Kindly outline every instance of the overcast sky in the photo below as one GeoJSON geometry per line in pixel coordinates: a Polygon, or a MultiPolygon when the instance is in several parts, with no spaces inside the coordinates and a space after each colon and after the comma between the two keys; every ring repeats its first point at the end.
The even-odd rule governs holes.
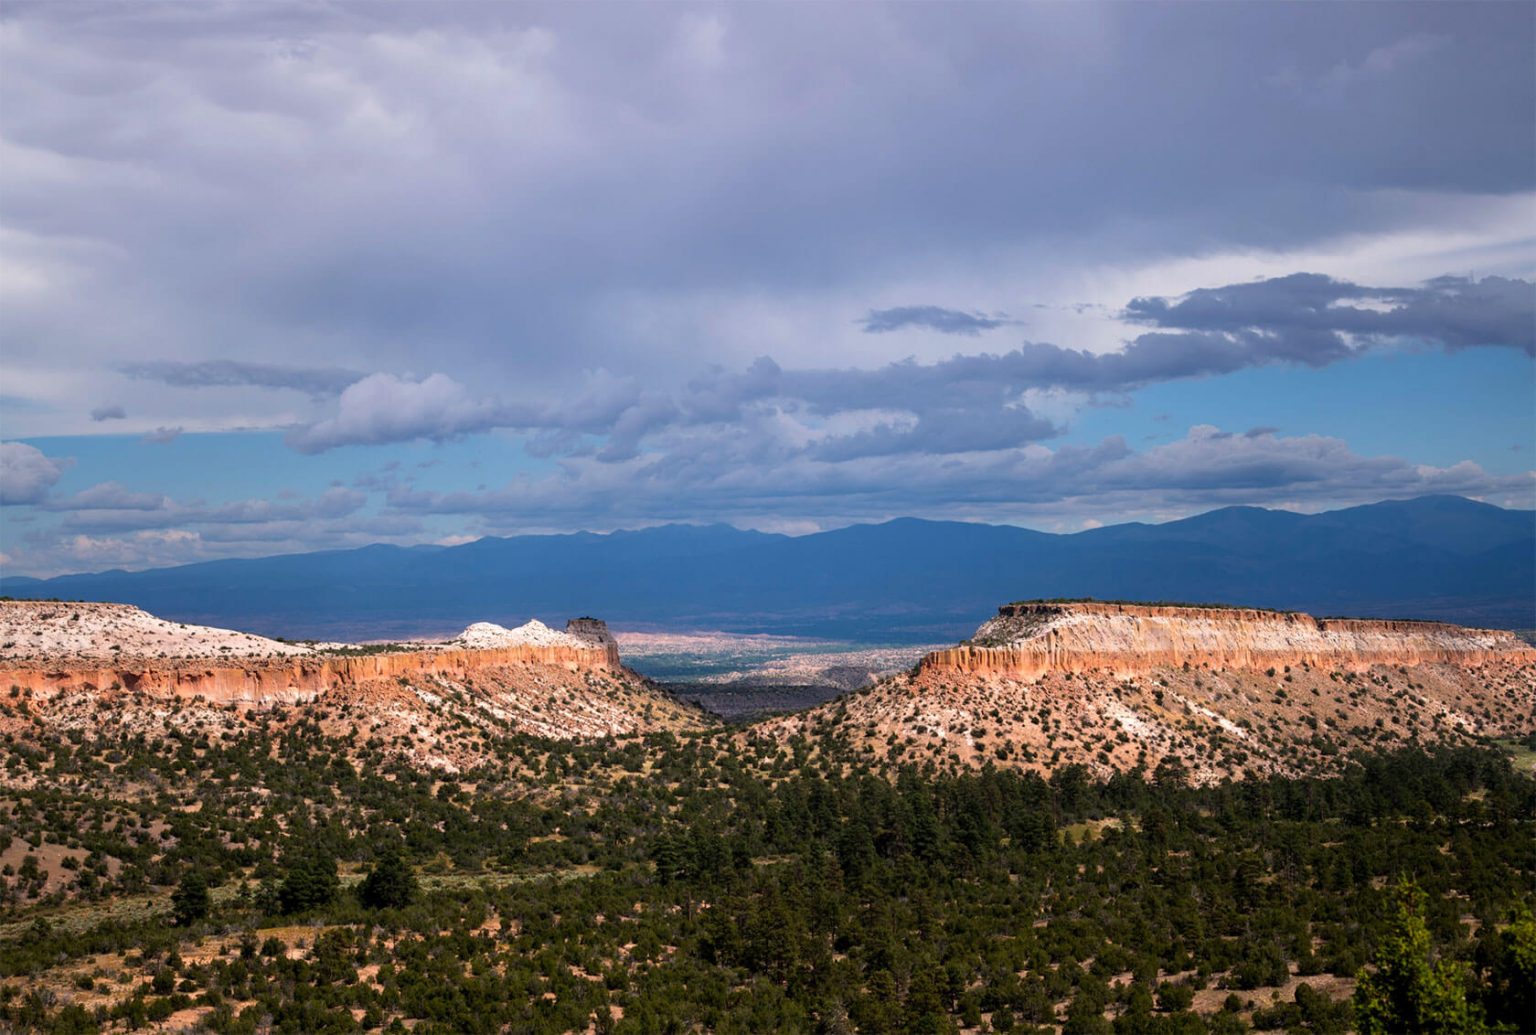
{"type": "Polygon", "coordinates": [[[0,2],[0,549],[7,574],[49,574],[386,542],[456,542],[486,535],[710,520],[792,533],[911,514],[1071,530],[1128,519],[1162,520],[1234,503],[1312,510],[1445,491],[1524,508],[1536,505],[1536,4],[569,5],[0,2]]]}

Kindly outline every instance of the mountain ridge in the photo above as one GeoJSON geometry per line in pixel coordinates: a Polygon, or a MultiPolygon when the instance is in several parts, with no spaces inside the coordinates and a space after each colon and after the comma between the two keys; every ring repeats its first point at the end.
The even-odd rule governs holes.
{"type": "Polygon", "coordinates": [[[1227,507],[1162,524],[1127,523],[1062,535],[1006,525],[904,518],[794,537],[714,525],[677,524],[614,532],[483,538],[459,546],[405,547],[379,544],[353,549],[210,561],[138,572],[113,571],[38,579],[0,576],[0,593],[29,598],[53,596],[121,600],[179,620],[239,626],[270,635],[360,638],[434,635],[483,617],[515,623],[540,614],[603,613],[621,627],[773,632],[914,643],[959,638],[977,613],[1015,596],[1181,599],[1364,617],[1425,618],[1512,628],[1536,627],[1536,514],[1454,497],[1428,496],[1305,515],[1254,507],[1227,507]]]}

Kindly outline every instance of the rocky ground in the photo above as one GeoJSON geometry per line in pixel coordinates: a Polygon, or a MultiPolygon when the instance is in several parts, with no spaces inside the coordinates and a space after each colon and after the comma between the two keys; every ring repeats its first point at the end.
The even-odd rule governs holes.
{"type": "Polygon", "coordinates": [[[754,729],[755,734],[783,739],[799,734],[835,738],[864,756],[951,768],[977,768],[988,763],[1047,773],[1077,763],[1099,776],[1139,769],[1151,774],[1165,760],[1183,767],[1199,783],[1270,774],[1294,775],[1325,771],[1353,749],[1402,747],[1410,743],[1463,743],[1524,737],[1536,730],[1536,667],[1492,664],[1470,672],[1445,664],[1409,668],[1378,667],[1363,673],[1306,667],[1267,673],[1170,669],[1125,682],[1110,676],[1053,675],[1037,681],[990,679],[961,681],[933,674],[897,677],[804,713],[769,720],[754,729]]]}
{"type": "Polygon", "coordinates": [[[121,657],[158,658],[252,658],[297,656],[314,653],[314,646],[290,643],[230,630],[165,621],[130,605],[82,602],[0,601],[0,660],[47,660],[60,663],[81,659],[111,660],[121,657]]]}

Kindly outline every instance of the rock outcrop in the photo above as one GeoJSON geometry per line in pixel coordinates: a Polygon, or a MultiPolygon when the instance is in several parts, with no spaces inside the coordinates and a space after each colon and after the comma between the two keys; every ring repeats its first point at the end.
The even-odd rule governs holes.
{"type": "Polygon", "coordinates": [[[565,633],[590,642],[617,646],[617,642],[604,621],[588,616],[567,620],[565,633]]]}
{"type": "Polygon", "coordinates": [[[237,663],[221,663],[208,659],[124,659],[117,663],[35,667],[10,663],[0,664],[0,685],[19,688],[42,700],[69,693],[144,693],[152,696],[201,697],[213,704],[246,704],[258,706],[314,700],[336,686],[382,679],[415,679],[439,676],[455,680],[473,679],[476,672],[502,666],[545,666],[573,672],[614,670],[620,666],[609,652],[593,646],[524,646],[506,648],[413,650],[355,656],[312,655],[300,658],[253,659],[237,663]]]}
{"type": "Polygon", "coordinates": [[[608,628],[604,621],[587,616],[571,619],[567,622],[565,633],[586,643],[598,646],[608,652],[614,664],[618,664],[619,650],[617,641],[608,628]]]}
{"type": "Polygon", "coordinates": [[[1004,605],[996,617],[983,624],[969,643],[927,654],[921,663],[921,671],[1035,680],[1049,673],[1103,672],[1127,679],[1158,669],[1191,668],[1262,670],[1304,665],[1359,672],[1377,665],[1401,666],[1434,663],[1477,665],[1506,660],[1536,659],[1536,651],[1507,631],[1472,629],[1440,623],[1353,619],[1319,619],[1303,613],[1234,608],[1075,602],[1029,602],[1004,605]]]}

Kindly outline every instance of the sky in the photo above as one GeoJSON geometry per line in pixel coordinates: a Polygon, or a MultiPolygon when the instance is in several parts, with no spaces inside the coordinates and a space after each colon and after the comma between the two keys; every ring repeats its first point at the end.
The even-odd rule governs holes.
{"type": "Polygon", "coordinates": [[[900,516],[989,521],[1063,532],[1126,520],[1165,520],[1236,503],[1310,511],[1441,492],[1531,509],[1536,493],[1536,4],[881,4],[127,3],[0,3],[0,565],[7,575],[47,575],[386,543],[459,543],[483,536],[707,521],[795,534],[900,516]]]}

